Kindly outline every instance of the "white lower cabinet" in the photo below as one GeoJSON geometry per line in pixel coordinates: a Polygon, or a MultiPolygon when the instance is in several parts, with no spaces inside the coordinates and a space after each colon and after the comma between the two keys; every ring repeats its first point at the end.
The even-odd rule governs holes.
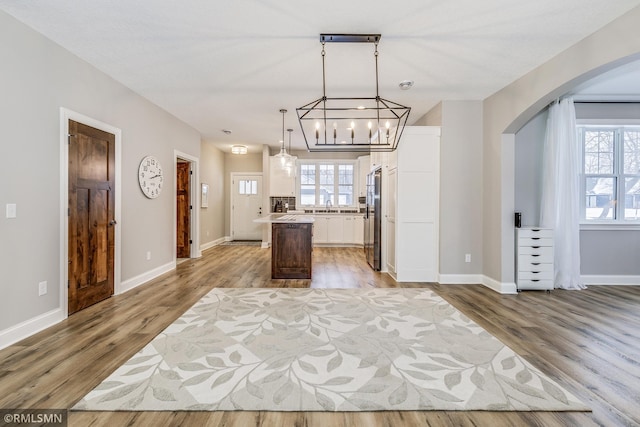
{"type": "Polygon", "coordinates": [[[348,215],[333,214],[329,215],[314,215],[313,244],[348,245],[363,245],[364,221],[362,215],[348,215]]]}
{"type": "Polygon", "coordinates": [[[313,234],[313,244],[323,244],[328,243],[328,225],[327,220],[325,216],[314,215],[313,234]]]}
{"type": "Polygon", "coordinates": [[[327,242],[333,244],[339,244],[344,243],[344,217],[335,215],[336,216],[327,216],[327,242]]]}
{"type": "Polygon", "coordinates": [[[364,216],[361,214],[354,216],[354,228],[355,226],[354,234],[354,238],[353,243],[357,245],[363,245],[364,237],[364,216]]]}
{"type": "Polygon", "coordinates": [[[518,290],[552,290],[554,287],[554,256],[553,233],[552,229],[536,228],[521,228],[516,230],[516,282],[518,290]]]}

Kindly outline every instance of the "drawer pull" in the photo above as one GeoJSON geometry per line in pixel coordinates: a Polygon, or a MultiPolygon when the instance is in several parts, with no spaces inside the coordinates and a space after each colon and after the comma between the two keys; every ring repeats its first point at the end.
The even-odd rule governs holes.
{"type": "Polygon", "coordinates": [[[530,239],[535,240],[540,240],[540,238],[538,237],[533,237],[530,239]]]}
{"type": "Polygon", "coordinates": [[[540,263],[531,263],[531,264],[536,266],[542,264],[540,263]]]}
{"type": "Polygon", "coordinates": [[[530,273],[534,274],[538,274],[541,272],[537,271],[533,271],[530,273]]]}
{"type": "Polygon", "coordinates": [[[537,279],[531,279],[532,282],[538,282],[541,280],[537,279]]]}
{"type": "Polygon", "coordinates": [[[538,257],[541,255],[539,254],[531,254],[532,257],[538,257]]]}
{"type": "Polygon", "coordinates": [[[539,246],[532,246],[533,249],[538,249],[541,247],[539,246]]]}

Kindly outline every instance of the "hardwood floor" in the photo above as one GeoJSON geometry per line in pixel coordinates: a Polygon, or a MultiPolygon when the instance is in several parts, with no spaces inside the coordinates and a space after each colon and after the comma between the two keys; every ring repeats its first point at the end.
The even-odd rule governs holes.
{"type": "Polygon", "coordinates": [[[255,247],[219,246],[206,251],[202,258],[181,263],[176,270],[124,294],[113,297],[75,314],[59,324],[1,351],[0,356],[0,408],[64,409],[72,406],[114,370],[134,354],[213,287],[416,287],[421,286],[433,289],[449,302],[590,406],[594,412],[448,412],[442,411],[345,413],[215,412],[69,412],[69,426],[348,426],[591,426],[640,426],[640,287],[591,287],[584,291],[523,292],[517,295],[500,295],[480,285],[396,284],[388,275],[374,272],[364,262],[361,250],[348,248],[314,248],[314,280],[271,280],[270,251],[255,247]]]}

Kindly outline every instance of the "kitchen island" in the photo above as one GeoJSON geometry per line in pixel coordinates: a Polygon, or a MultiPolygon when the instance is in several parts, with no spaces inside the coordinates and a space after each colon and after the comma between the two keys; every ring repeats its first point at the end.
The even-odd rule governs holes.
{"type": "Polygon", "coordinates": [[[254,220],[254,222],[271,224],[272,230],[272,279],[311,279],[312,271],[312,239],[314,218],[306,215],[284,215],[273,214],[254,220]]]}

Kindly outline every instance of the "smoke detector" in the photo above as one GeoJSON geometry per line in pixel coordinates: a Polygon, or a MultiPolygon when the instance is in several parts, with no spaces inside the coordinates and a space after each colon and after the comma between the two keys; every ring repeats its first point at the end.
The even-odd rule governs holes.
{"type": "Polygon", "coordinates": [[[414,82],[415,81],[409,80],[404,80],[398,84],[401,90],[407,90],[411,88],[413,86],[414,82]]]}

